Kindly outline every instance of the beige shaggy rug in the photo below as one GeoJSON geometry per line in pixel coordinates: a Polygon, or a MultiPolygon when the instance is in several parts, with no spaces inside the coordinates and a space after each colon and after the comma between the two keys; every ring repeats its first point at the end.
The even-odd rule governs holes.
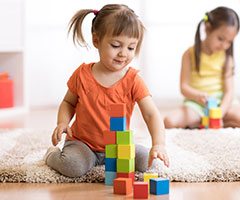
{"type": "MultiPolygon", "coordinates": [[[[154,172],[158,172],[160,177],[169,177],[171,181],[194,182],[219,181],[240,181],[240,129],[230,129],[208,130],[194,130],[172,129],[166,131],[166,137],[167,149],[171,164],[170,168],[164,167],[161,161],[156,160],[153,167],[149,171],[154,172]]],[[[104,166],[99,166],[94,168],[85,175],[77,178],[71,178],[63,176],[46,166],[43,160],[43,156],[50,145],[51,131],[47,130],[16,129],[12,130],[0,130],[0,182],[17,182],[40,183],[55,183],[78,182],[104,182],[104,166]]],[[[142,180],[142,173],[136,172],[136,180],[142,180]]],[[[145,145],[150,145],[150,138],[147,138],[145,145]]]]}

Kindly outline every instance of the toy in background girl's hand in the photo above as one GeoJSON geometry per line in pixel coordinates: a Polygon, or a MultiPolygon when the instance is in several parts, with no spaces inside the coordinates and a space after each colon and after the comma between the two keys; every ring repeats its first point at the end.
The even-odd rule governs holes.
{"type": "Polygon", "coordinates": [[[216,129],[221,128],[222,124],[222,111],[220,107],[218,105],[217,99],[213,97],[209,97],[206,104],[204,112],[204,116],[202,116],[200,128],[211,128],[216,129]]]}
{"type": "MultiPolygon", "coordinates": [[[[234,71],[233,46],[234,40],[239,31],[239,18],[237,14],[233,9],[225,7],[217,7],[209,12],[208,11],[200,22],[199,22],[195,36],[195,44],[186,50],[182,57],[182,63],[180,83],[181,92],[185,98],[183,105],[166,116],[164,120],[166,128],[197,128],[201,123],[201,116],[204,116],[205,103],[210,95],[220,101],[219,109],[221,109],[223,126],[226,127],[240,127],[240,112],[235,112],[240,109],[240,105],[238,101],[236,104],[232,102],[234,90],[233,89],[234,71]],[[201,37],[202,28],[205,28],[205,37],[201,37]]],[[[211,119],[211,127],[217,128],[220,127],[219,120],[211,119]]],[[[220,118],[220,111],[215,109],[211,112],[215,116],[217,112],[217,118],[220,118]]],[[[203,117],[203,124],[207,123],[208,119],[203,117]]]]}

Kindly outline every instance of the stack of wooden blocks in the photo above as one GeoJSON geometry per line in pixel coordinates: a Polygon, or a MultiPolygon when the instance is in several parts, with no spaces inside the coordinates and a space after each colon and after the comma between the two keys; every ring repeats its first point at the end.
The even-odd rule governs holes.
{"type": "Polygon", "coordinates": [[[220,107],[218,107],[217,100],[215,98],[211,97],[210,97],[207,102],[207,104],[205,108],[205,114],[202,118],[200,128],[211,128],[216,129],[221,128],[222,112],[220,107]]]}
{"type": "MultiPolygon", "coordinates": [[[[121,178],[130,178],[131,186],[134,181],[135,176],[134,171],[135,173],[135,146],[133,142],[133,135],[132,131],[126,129],[126,108],[125,104],[114,104],[110,106],[109,115],[110,113],[110,130],[104,132],[104,140],[106,145],[105,148],[105,185],[113,185],[114,179],[119,178],[114,182],[123,181],[121,178]]],[[[124,193],[128,191],[118,191],[116,187],[116,192],[124,193]]]]}
{"type": "Polygon", "coordinates": [[[135,146],[133,142],[133,132],[129,130],[126,130],[126,108],[125,104],[114,104],[110,106],[110,130],[106,130],[104,133],[105,149],[105,185],[113,185],[113,190],[114,194],[127,195],[133,193],[133,198],[144,199],[148,199],[149,193],[157,195],[168,194],[169,192],[169,179],[158,178],[158,174],[144,173],[144,182],[135,182],[135,146]]]}

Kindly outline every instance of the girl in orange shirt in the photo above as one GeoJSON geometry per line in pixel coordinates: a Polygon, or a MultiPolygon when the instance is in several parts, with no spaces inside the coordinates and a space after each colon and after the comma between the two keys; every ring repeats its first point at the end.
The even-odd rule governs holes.
{"type": "Polygon", "coordinates": [[[69,31],[73,31],[73,39],[75,43],[85,46],[86,42],[82,34],[82,23],[86,15],[93,14],[92,27],[91,29],[93,46],[98,49],[100,61],[87,64],[83,63],[77,68],[68,81],[68,90],[59,108],[57,124],[52,136],[52,142],[54,146],[58,144],[64,131],[67,136],[62,152],[58,147],[54,147],[49,148],[45,156],[46,163],[52,168],[64,175],[71,177],[78,177],[83,175],[94,166],[104,164],[105,152],[104,154],[103,131],[110,128],[108,110],[111,104],[125,103],[126,107],[127,130],[130,126],[130,120],[135,103],[137,102],[152,138],[152,146],[149,152],[144,146],[136,145],[135,169],[139,171],[146,171],[147,167],[152,165],[153,159],[158,158],[162,160],[167,167],[169,162],[165,147],[165,133],[163,121],[156,107],[144,82],[134,68],[129,67],[129,64],[138,53],[139,53],[144,33],[144,26],[133,11],[125,5],[113,4],[108,4],[98,11],[90,9],[79,10],[73,17],[70,22],[69,31]],[[69,125],[74,116],[75,116],[72,126],[69,125]]]}

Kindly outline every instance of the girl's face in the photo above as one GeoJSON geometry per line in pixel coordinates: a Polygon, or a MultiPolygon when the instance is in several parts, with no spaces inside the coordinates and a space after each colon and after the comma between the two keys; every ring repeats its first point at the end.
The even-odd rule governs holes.
{"type": "Polygon", "coordinates": [[[218,28],[214,30],[210,31],[207,30],[207,36],[204,42],[205,42],[206,49],[208,52],[209,53],[213,53],[218,51],[227,50],[231,45],[237,33],[236,27],[232,26],[229,26],[223,25],[218,28]]]}
{"type": "Polygon", "coordinates": [[[100,63],[106,68],[111,71],[117,71],[121,70],[129,64],[133,59],[135,55],[136,48],[138,43],[138,39],[134,38],[130,38],[127,36],[121,35],[116,37],[110,36],[105,36],[100,42],[97,37],[96,35],[94,41],[94,35],[93,38],[93,42],[96,48],[98,49],[100,57],[100,63]]]}

